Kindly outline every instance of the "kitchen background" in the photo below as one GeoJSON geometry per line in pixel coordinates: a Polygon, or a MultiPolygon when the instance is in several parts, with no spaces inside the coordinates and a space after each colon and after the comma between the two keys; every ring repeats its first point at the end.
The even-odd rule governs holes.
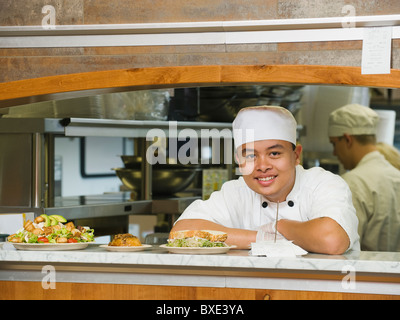
{"type": "MultiPolygon", "coordinates": [[[[55,75],[94,71],[146,67],[200,65],[278,65],[282,64],[309,65],[361,66],[362,40],[328,41],[218,45],[147,46],[111,47],[107,45],[96,47],[31,48],[0,48],[0,82],[6,82],[55,75]]],[[[80,0],[34,0],[27,2],[20,0],[1,0],[0,5],[0,26],[25,26],[40,25],[44,16],[42,9],[46,4],[55,7],[55,25],[64,25],[181,22],[319,18],[345,16],[344,5],[354,6],[356,16],[390,15],[400,13],[400,1],[375,1],[281,0],[255,0],[251,1],[233,0],[177,0],[172,2],[145,0],[132,1],[80,0]]],[[[132,140],[121,138],[77,138],[63,137],[57,139],[54,162],[55,168],[55,192],[60,196],[71,196],[118,192],[121,187],[121,180],[115,176],[111,168],[123,166],[119,155],[132,153],[136,145],[132,140]]],[[[397,110],[400,103],[398,90],[366,88],[334,87],[323,86],[319,87],[306,86],[296,89],[301,95],[300,108],[293,109],[304,130],[300,130],[300,138],[304,148],[304,162],[306,166],[321,165],[337,171],[341,170],[334,158],[324,130],[324,124],[330,109],[337,107],[348,102],[362,102],[376,109],[397,110]]],[[[130,228],[137,234],[149,231],[156,221],[140,222],[141,216],[130,217],[130,228]],[[133,229],[143,225],[142,230],[133,229]]],[[[173,100],[186,99],[190,100],[199,90],[192,88],[168,93],[173,100]]],[[[400,69],[399,53],[400,39],[392,39],[392,68],[400,69]]],[[[97,101],[98,97],[88,97],[85,109],[76,109],[96,113],[96,106],[102,106],[105,101],[97,101]]],[[[400,148],[398,115],[389,119],[395,128],[394,144],[400,148]]],[[[4,117],[18,115],[18,109],[0,109],[4,117]]],[[[182,109],[179,105],[167,110],[176,110],[174,117],[183,116],[182,109]]],[[[43,117],[50,106],[43,106],[43,117]]],[[[70,115],[59,113],[53,116],[61,117],[70,115]]],[[[113,116],[126,118],[126,113],[113,116]]],[[[62,109],[61,99],[57,104],[62,109]]],[[[193,112],[193,108],[188,108],[188,113],[193,112]]],[[[50,108],[54,112],[54,103],[50,108]]]]}
{"type": "MultiPolygon", "coordinates": [[[[333,155],[327,134],[328,114],[335,109],[348,103],[358,103],[372,107],[380,113],[383,122],[377,139],[400,148],[400,122],[396,111],[400,103],[400,96],[396,90],[356,87],[334,86],[300,86],[272,85],[270,86],[237,86],[148,90],[106,94],[88,97],[46,101],[2,109],[2,119],[35,118],[44,118],[83,117],[103,119],[195,121],[204,123],[225,122],[229,126],[235,115],[242,107],[257,105],[280,105],[286,107],[296,116],[299,126],[298,133],[300,142],[304,148],[302,161],[305,167],[321,166],[336,173],[342,173],[343,169],[333,155]]],[[[137,149],[138,139],[120,137],[104,137],[100,136],[70,137],[60,136],[55,138],[54,165],[55,206],[64,206],[71,199],[90,196],[108,196],[127,192],[129,200],[140,200],[141,178],[133,179],[132,172],[140,172],[140,166],[129,169],[118,169],[127,165],[123,156],[141,156],[137,149]],[[116,175],[126,171],[128,176],[116,175]]],[[[159,187],[158,191],[153,188],[153,198],[196,196],[207,198],[212,191],[219,189],[224,181],[231,177],[235,178],[233,167],[224,165],[220,158],[222,165],[191,167],[193,174],[185,178],[188,183],[178,182],[182,187],[173,192],[173,185],[165,185],[161,180],[153,180],[153,184],[159,187]]],[[[164,215],[129,215],[129,231],[140,236],[141,240],[155,231],[168,231],[164,215]]],[[[201,158],[210,158],[213,152],[210,144],[209,150],[201,150],[201,158]]],[[[159,172],[156,165],[153,170],[154,177],[159,172]]],[[[173,167],[169,166],[166,171],[174,172],[173,167]]],[[[170,183],[177,176],[169,176],[170,183]]]]}

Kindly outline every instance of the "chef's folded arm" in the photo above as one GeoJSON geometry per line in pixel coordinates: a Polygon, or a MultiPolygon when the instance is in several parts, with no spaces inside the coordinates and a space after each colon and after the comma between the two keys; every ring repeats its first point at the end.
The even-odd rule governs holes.
{"type": "Polygon", "coordinates": [[[288,240],[293,240],[293,243],[310,252],[329,254],[342,254],[349,248],[350,240],[345,230],[334,220],[328,217],[322,217],[303,222],[283,219],[278,221],[277,226],[278,231],[288,240]]]}

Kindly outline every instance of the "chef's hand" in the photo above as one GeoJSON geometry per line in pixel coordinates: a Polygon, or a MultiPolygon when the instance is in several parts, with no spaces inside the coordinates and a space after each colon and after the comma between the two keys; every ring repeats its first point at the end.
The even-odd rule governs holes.
{"type": "MultiPolygon", "coordinates": [[[[269,223],[261,226],[257,229],[256,242],[262,241],[275,240],[276,221],[269,223]]],[[[278,231],[276,234],[276,240],[278,240],[285,239],[284,235],[283,237],[278,231]]]]}

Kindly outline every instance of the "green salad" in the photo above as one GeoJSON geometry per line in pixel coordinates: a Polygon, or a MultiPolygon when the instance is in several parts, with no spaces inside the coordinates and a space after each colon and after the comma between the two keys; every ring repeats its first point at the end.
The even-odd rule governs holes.
{"type": "Polygon", "coordinates": [[[94,242],[94,229],[80,226],[76,227],[72,222],[65,223],[68,221],[65,218],[59,215],[54,215],[48,216],[43,214],[36,218],[33,222],[29,220],[25,223],[23,228],[19,229],[16,233],[9,236],[7,241],[15,243],[71,243],[94,242]]]}

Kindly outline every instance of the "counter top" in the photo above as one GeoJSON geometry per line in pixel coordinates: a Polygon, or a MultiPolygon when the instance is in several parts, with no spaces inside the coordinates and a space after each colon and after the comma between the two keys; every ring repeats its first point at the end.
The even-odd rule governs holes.
{"type": "Polygon", "coordinates": [[[400,253],[378,252],[350,252],[343,255],[332,256],[319,254],[309,254],[292,258],[251,256],[248,250],[230,250],[227,254],[203,255],[173,254],[155,245],[148,250],[137,252],[110,252],[96,244],[90,244],[86,249],[70,251],[28,251],[16,250],[12,244],[4,243],[0,248],[0,282],[27,281],[41,283],[48,267],[55,268],[57,276],[57,282],[68,283],[114,284],[129,285],[201,287],[218,288],[278,290],[372,294],[400,296],[400,253]],[[348,284],[349,280],[354,286],[348,284]]]}
{"type": "Polygon", "coordinates": [[[271,258],[263,256],[250,256],[248,250],[230,250],[227,254],[202,255],[171,254],[162,248],[154,246],[148,250],[137,252],[110,252],[96,244],[90,244],[86,249],[70,251],[30,251],[16,250],[11,243],[5,243],[0,251],[0,262],[43,263],[56,263],[73,264],[80,263],[95,264],[148,266],[195,267],[212,267],[217,269],[230,268],[238,270],[243,269],[256,271],[277,270],[330,271],[341,272],[350,265],[358,273],[374,273],[400,275],[400,253],[390,252],[350,252],[343,255],[335,255],[309,254],[292,258],[271,258]]]}

